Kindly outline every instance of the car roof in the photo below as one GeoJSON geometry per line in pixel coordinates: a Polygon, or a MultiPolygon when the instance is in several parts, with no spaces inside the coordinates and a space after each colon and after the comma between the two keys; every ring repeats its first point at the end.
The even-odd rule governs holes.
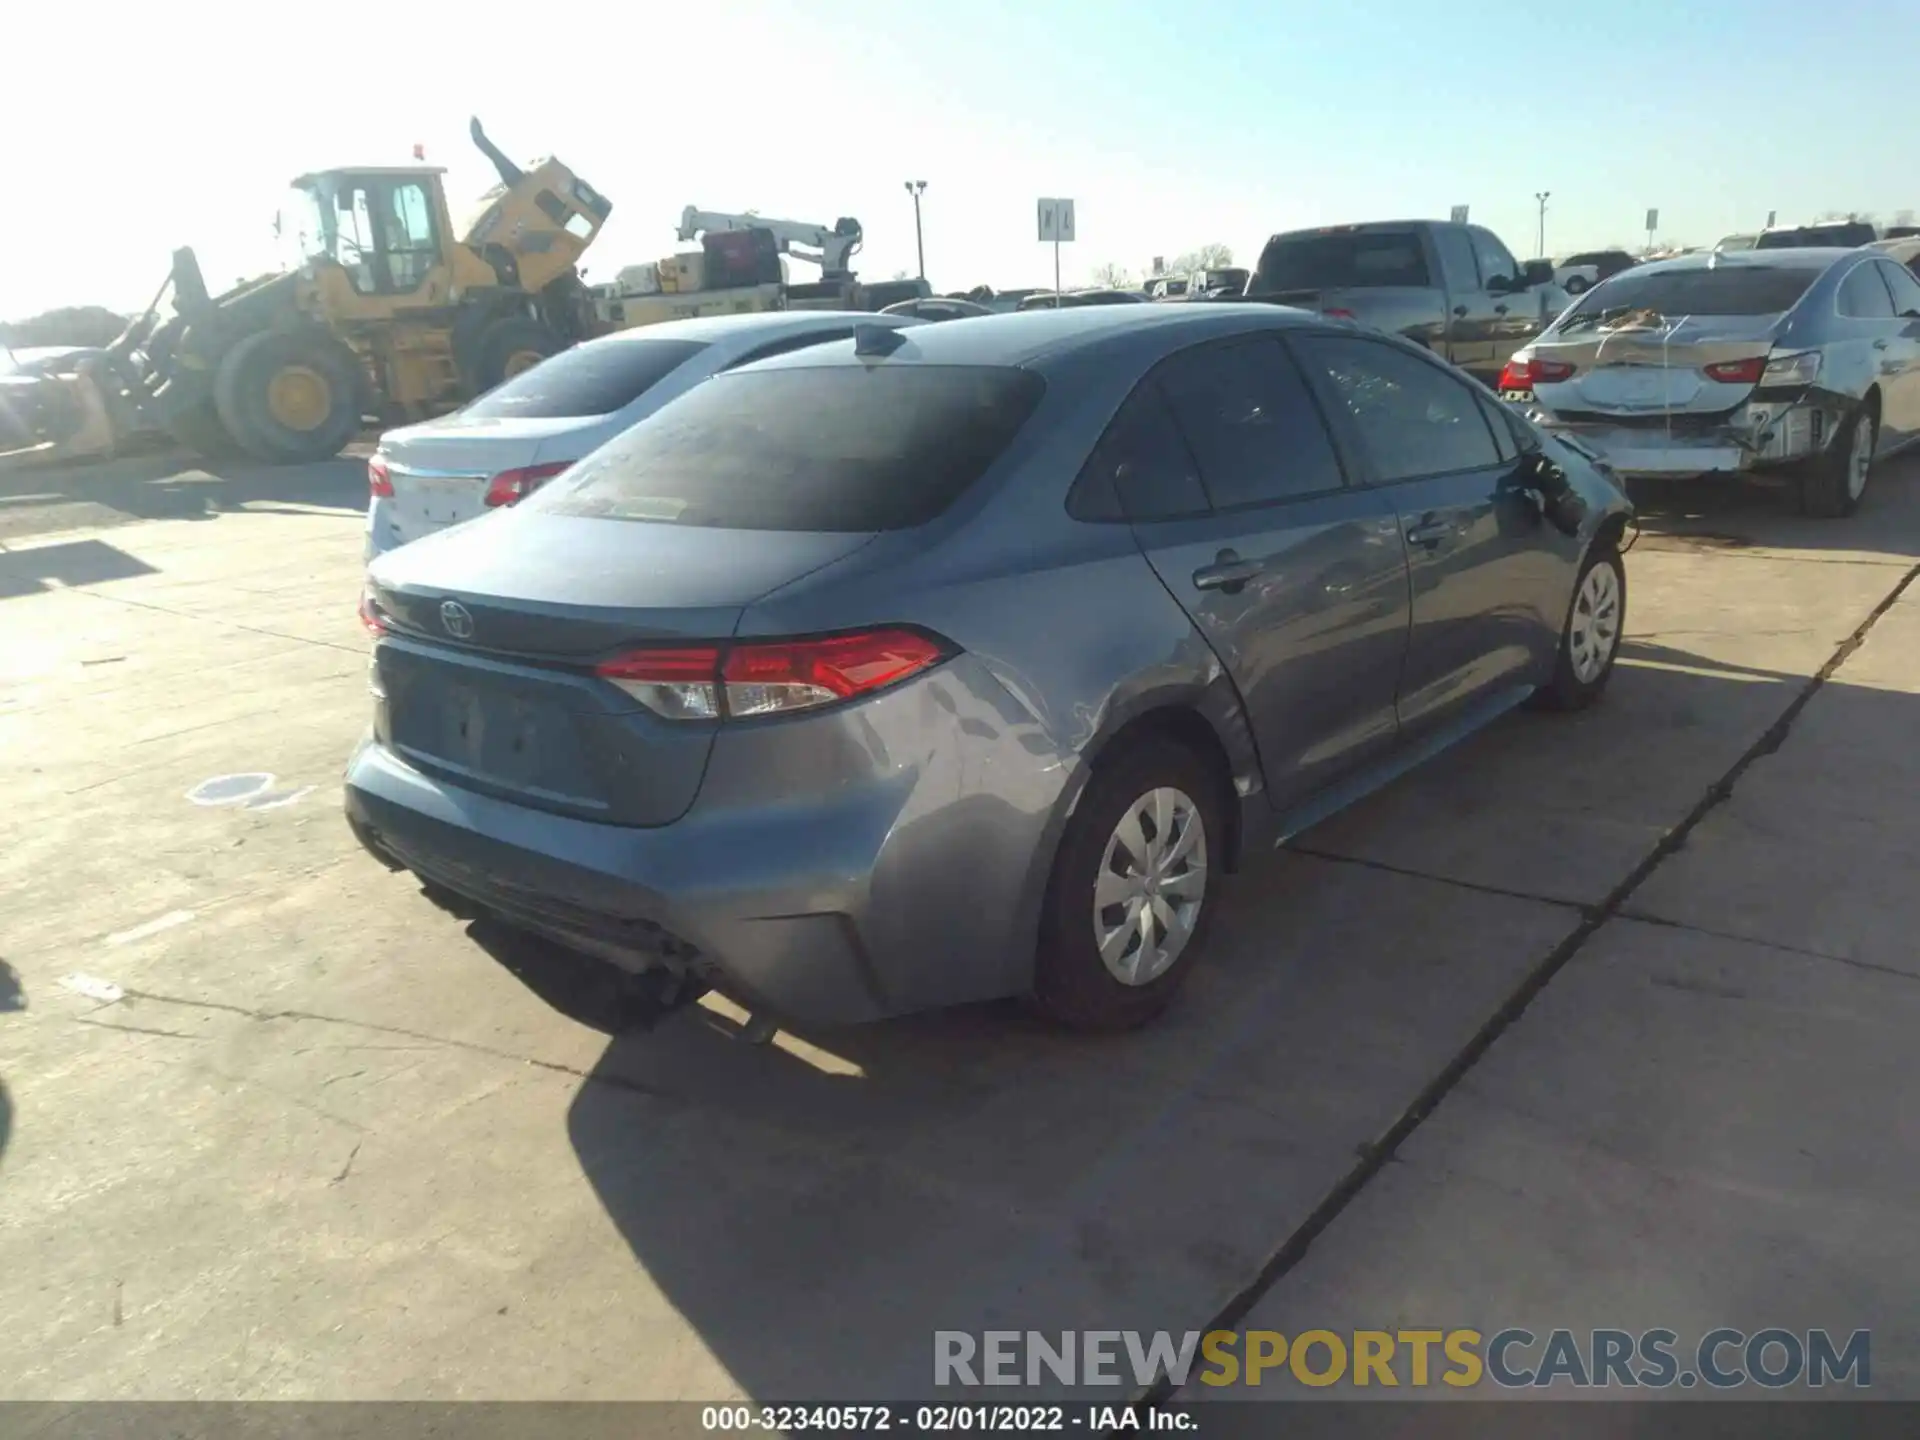
{"type": "MultiPolygon", "coordinates": [[[[1027,366],[1145,336],[1156,336],[1168,347],[1241,331],[1324,323],[1319,316],[1285,307],[1225,302],[1200,306],[1127,305],[1051,308],[966,318],[916,328],[897,349],[884,356],[885,362],[959,366],[1027,366]]],[[[871,363],[875,358],[856,356],[854,343],[838,341],[751,364],[745,370],[871,363]]]]}
{"type": "Polygon", "coordinates": [[[787,333],[802,334],[814,329],[842,327],[850,322],[874,322],[889,326],[905,326],[917,323],[915,317],[862,311],[816,310],[811,309],[703,316],[639,326],[602,336],[589,343],[610,344],[637,340],[656,339],[709,343],[757,337],[774,338],[787,333]]]}
{"type": "Polygon", "coordinates": [[[1647,262],[1633,267],[1635,276],[1682,272],[1707,269],[1758,268],[1779,268],[1824,269],[1857,250],[1845,247],[1784,247],[1776,249],[1691,253],[1647,262]]]}

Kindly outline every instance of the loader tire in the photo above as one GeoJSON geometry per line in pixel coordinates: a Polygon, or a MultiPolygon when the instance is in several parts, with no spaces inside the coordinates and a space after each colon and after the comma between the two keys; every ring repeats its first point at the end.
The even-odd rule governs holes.
{"type": "Polygon", "coordinates": [[[189,409],[182,410],[162,421],[162,428],[176,443],[208,460],[225,461],[239,457],[243,452],[221,420],[212,400],[205,400],[189,409]]]}
{"type": "Polygon", "coordinates": [[[358,359],[331,336],[268,330],[241,340],[222,361],[213,387],[219,416],[236,440],[254,457],[269,463],[301,463],[331,458],[355,438],[360,428],[362,379],[358,359]]]}
{"type": "Polygon", "coordinates": [[[479,345],[478,389],[484,393],[565,348],[565,342],[552,328],[538,321],[519,317],[509,317],[496,321],[481,334],[479,345]]]}

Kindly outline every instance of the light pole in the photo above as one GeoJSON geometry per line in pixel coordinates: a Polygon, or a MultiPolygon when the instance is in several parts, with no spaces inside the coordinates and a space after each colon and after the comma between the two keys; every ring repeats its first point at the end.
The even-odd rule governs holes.
{"type": "Polygon", "coordinates": [[[925,281],[924,249],[921,213],[921,196],[927,185],[926,180],[904,182],[905,188],[913,200],[915,217],[916,245],[919,279],[925,281]]]}
{"type": "Polygon", "coordinates": [[[1546,252],[1544,240],[1544,227],[1546,210],[1550,192],[1536,192],[1535,197],[1538,204],[1538,246],[1536,254],[1541,258],[1546,258],[1546,252]]]}

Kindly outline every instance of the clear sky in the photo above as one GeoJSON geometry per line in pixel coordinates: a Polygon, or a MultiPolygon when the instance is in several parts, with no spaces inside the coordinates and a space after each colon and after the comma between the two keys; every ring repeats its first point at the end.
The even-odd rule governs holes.
{"type": "Polygon", "coordinates": [[[671,230],[684,205],[809,221],[858,216],[868,237],[855,266],[870,280],[915,268],[912,206],[901,182],[924,178],[927,274],[937,289],[1050,283],[1052,257],[1034,238],[1036,197],[1074,197],[1080,234],[1062,262],[1070,285],[1109,261],[1140,275],[1150,259],[1219,240],[1247,261],[1275,229],[1470,209],[1524,257],[1536,252],[1534,192],[1549,190],[1548,252],[1643,240],[1646,208],[1660,208],[1659,239],[1692,242],[1835,209],[1892,214],[1920,205],[1912,120],[1920,63],[1920,2],[1905,0],[1611,0],[1599,6],[1408,0],[602,0],[313,7],[220,0],[104,0],[86,7],[9,0],[0,83],[8,147],[0,319],[68,303],[145,304],[176,245],[194,244],[215,286],[274,264],[273,216],[294,173],[330,165],[408,163],[415,142],[446,167],[455,213],[493,178],[464,135],[471,112],[516,159],[555,153],[615,202],[613,217],[586,263],[591,280],[677,249],[671,230]]]}

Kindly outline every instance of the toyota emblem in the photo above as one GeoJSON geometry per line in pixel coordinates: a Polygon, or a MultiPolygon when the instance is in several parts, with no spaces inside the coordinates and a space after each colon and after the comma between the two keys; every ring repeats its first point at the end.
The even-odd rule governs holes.
{"type": "Polygon", "coordinates": [[[474,632],[473,617],[466,607],[454,600],[447,600],[440,605],[439,615],[444,629],[452,637],[459,640],[470,639],[474,632]]]}

